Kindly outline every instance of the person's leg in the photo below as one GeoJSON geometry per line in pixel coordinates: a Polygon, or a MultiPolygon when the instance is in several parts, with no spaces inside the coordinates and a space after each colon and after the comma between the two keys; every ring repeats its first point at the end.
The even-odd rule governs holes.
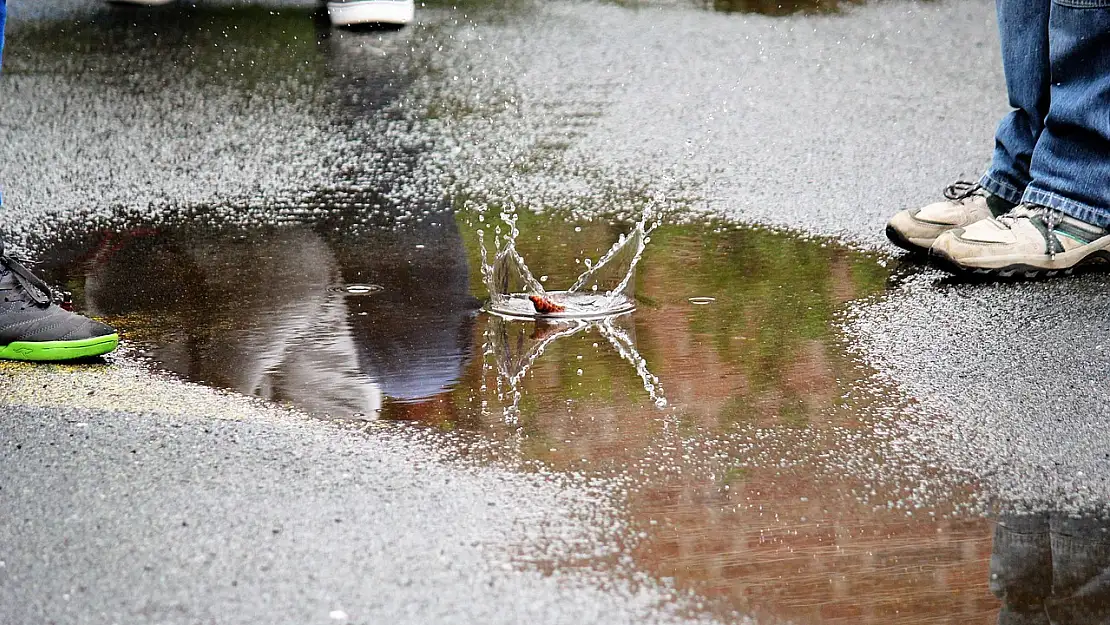
{"type": "Polygon", "coordinates": [[[1003,65],[1009,102],[1014,110],[1004,117],[996,131],[996,143],[991,166],[981,179],[980,184],[988,191],[1014,204],[1020,202],[1027,186],[1031,182],[1030,165],[1035,147],[1043,129],[1050,102],[1049,45],[1049,26],[1051,0],[997,0],[996,4],[1003,65]]]}
{"type": "Polygon", "coordinates": [[[998,275],[1033,277],[1071,271],[1078,266],[1093,263],[1110,264],[1110,147],[1110,0],[1052,0],[1049,19],[1049,108],[1029,165],[1031,180],[1022,197],[1023,205],[1005,216],[947,232],[937,238],[929,252],[955,270],[998,275]]]}
{"type": "Polygon", "coordinates": [[[1053,208],[1080,220],[1103,227],[1110,226],[1110,0],[1054,0],[1050,20],[1050,41],[1051,100],[1042,134],[1034,152],[1031,167],[1032,181],[1022,200],[1027,203],[1053,208]]]}
{"type": "MultiPolygon", "coordinates": [[[[49,287],[14,259],[4,253],[4,242],[0,239],[0,359],[19,360],[66,360],[106,354],[118,346],[118,335],[108,326],[63,309],[54,300],[54,295],[49,287]]],[[[2,61],[3,35],[6,18],[6,0],[0,0],[0,61],[2,61]]]]}
{"type": "Polygon", "coordinates": [[[4,34],[6,19],[6,0],[0,0],[0,66],[2,66],[2,55],[4,43],[4,34]]]}
{"type": "Polygon", "coordinates": [[[886,236],[897,246],[915,253],[926,253],[938,237],[948,231],[969,226],[975,222],[1005,213],[1019,202],[1030,180],[1029,163],[1048,108],[1048,24],[1051,0],[997,0],[997,13],[1007,91],[1014,110],[1003,119],[996,132],[996,144],[991,166],[977,184],[959,182],[945,189],[945,199],[925,206],[899,211],[888,221],[886,236]]]}

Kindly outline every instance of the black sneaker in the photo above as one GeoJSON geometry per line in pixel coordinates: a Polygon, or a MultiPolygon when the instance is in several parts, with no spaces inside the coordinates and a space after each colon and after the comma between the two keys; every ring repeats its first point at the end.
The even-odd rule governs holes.
{"type": "Polygon", "coordinates": [[[64,309],[54,301],[54,295],[48,286],[19,263],[4,253],[3,242],[0,240],[0,359],[31,361],[58,361],[103,355],[114,350],[118,344],[118,335],[111,327],[64,309]]]}

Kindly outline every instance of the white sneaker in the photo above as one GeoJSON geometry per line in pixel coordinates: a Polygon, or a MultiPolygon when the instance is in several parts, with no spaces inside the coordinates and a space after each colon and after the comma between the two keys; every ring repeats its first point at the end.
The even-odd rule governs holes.
{"type": "Polygon", "coordinates": [[[1001,277],[1049,277],[1062,273],[1070,273],[1079,266],[1094,264],[1110,264],[1110,230],[1074,218],[1054,209],[1032,205],[1020,205],[1005,215],[982,220],[965,228],[951,230],[939,236],[930,250],[930,255],[942,265],[955,271],[1001,277]]]}
{"type": "Polygon", "coordinates": [[[382,24],[405,25],[413,21],[415,8],[413,0],[328,0],[327,9],[331,23],[335,26],[350,26],[368,24],[382,24]]]}
{"type": "Polygon", "coordinates": [[[990,194],[975,183],[960,181],[948,186],[944,192],[946,200],[930,204],[925,207],[900,211],[891,218],[886,228],[886,236],[896,245],[910,252],[925,253],[940,234],[952,229],[968,226],[980,220],[1002,214],[1015,206],[1000,197],[990,194]]]}
{"type": "Polygon", "coordinates": [[[108,3],[113,4],[147,6],[155,6],[169,4],[177,0],[107,0],[108,3]]]}

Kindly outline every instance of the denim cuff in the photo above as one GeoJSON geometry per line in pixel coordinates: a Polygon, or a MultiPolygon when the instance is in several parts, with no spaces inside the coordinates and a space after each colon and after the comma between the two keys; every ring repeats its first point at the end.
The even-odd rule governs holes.
{"type": "Polygon", "coordinates": [[[980,186],[990,193],[999,197],[1013,204],[1017,204],[1021,202],[1025,189],[1018,189],[1009,184],[1003,182],[997,177],[992,175],[993,171],[989,171],[981,177],[979,182],[980,186]]]}
{"type": "Polygon", "coordinates": [[[1056,193],[1037,187],[1035,182],[1027,188],[1021,202],[1053,208],[1082,221],[1101,227],[1110,227],[1110,211],[1094,207],[1062,196],[1056,193]]]}

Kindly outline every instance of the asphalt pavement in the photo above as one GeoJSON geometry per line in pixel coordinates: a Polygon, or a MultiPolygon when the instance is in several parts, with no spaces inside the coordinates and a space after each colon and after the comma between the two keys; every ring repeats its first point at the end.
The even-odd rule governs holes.
{"type": "MultiPolygon", "coordinates": [[[[474,2],[418,7],[419,24],[401,31],[332,33],[308,1],[251,7],[232,2],[186,3],[162,12],[134,11],[86,1],[11,0],[9,46],[0,83],[0,169],[5,203],[0,223],[15,247],[28,254],[64,233],[112,230],[196,219],[262,228],[314,219],[325,196],[333,202],[369,185],[388,209],[348,206],[354,225],[422,219],[453,201],[503,203],[608,218],[629,214],[630,199],[656,197],[689,220],[704,216],[781,228],[889,254],[911,277],[893,281],[885,295],[853,304],[842,333],[882,387],[895,389],[886,461],[893,465],[942,467],[975,488],[984,504],[1091,508],[1110,498],[1105,437],[1108,430],[1105,277],[1094,275],[1029,285],[964,284],[899,257],[882,239],[883,222],[894,210],[931,201],[950,181],[975,177],[989,159],[994,125],[1006,107],[991,1],[873,2],[829,14],[780,16],[714,13],[692,3],[474,2]]],[[[641,572],[629,557],[620,484],[460,458],[470,443],[434,432],[391,426],[337,424],[154,373],[126,353],[105,367],[0,367],[0,503],[0,623],[618,623],[707,621],[701,601],[641,572]]]]}

